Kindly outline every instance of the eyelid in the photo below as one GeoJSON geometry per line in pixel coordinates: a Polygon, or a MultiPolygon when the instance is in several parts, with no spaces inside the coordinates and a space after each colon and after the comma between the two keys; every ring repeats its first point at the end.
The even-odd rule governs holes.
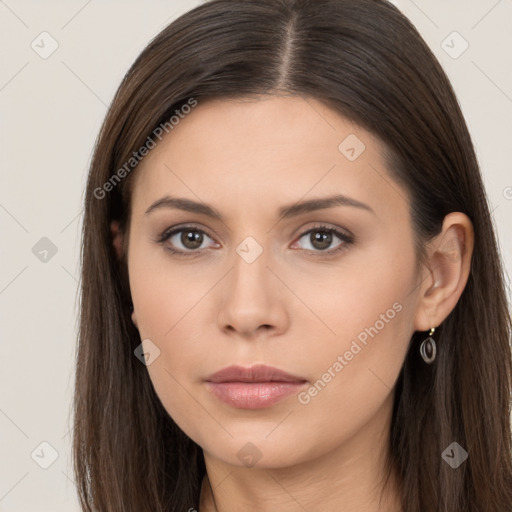
{"type": "Polygon", "coordinates": [[[347,229],[336,225],[333,225],[327,222],[317,222],[310,226],[303,231],[303,227],[300,228],[298,235],[295,235],[297,239],[309,233],[314,230],[324,230],[332,232],[336,232],[343,236],[347,238],[351,238],[351,239],[355,238],[353,234],[347,229]]]}
{"type": "Polygon", "coordinates": [[[167,228],[159,235],[158,240],[160,241],[164,241],[173,235],[179,232],[186,230],[193,230],[201,232],[213,239],[214,237],[210,235],[207,229],[201,226],[193,224],[186,224],[182,225],[177,225],[167,228]]]}

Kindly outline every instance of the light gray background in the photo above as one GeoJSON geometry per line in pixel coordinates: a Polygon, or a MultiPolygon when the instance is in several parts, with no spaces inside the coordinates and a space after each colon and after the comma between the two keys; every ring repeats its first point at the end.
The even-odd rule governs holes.
{"type": "MultiPolygon", "coordinates": [[[[2,237],[0,275],[1,340],[0,377],[0,512],[78,511],[70,457],[70,406],[73,387],[76,332],[79,241],[83,188],[93,145],[108,105],[125,72],[148,41],[176,17],[201,2],[197,1],[52,1],[0,0],[0,31],[2,62],[0,77],[1,130],[0,221],[2,237]],[[59,48],[44,60],[39,54],[50,51],[53,37],[59,48]],[[39,466],[51,463],[54,449],[59,456],[46,470],[39,466]],[[45,253],[48,247],[47,237],[58,251],[45,253]],[[39,36],[44,30],[52,36],[39,36]]],[[[437,56],[452,81],[471,131],[482,169],[508,273],[512,262],[512,178],[510,152],[512,144],[512,0],[433,0],[396,0],[395,4],[412,20],[437,56]],[[468,49],[458,56],[466,40],[468,49]]]]}

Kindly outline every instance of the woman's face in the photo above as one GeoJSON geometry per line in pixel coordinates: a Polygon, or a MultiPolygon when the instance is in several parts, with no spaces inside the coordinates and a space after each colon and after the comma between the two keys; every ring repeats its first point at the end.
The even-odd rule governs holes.
{"type": "Polygon", "coordinates": [[[260,100],[214,100],[198,104],[143,160],[136,171],[129,238],[128,269],[136,323],[148,358],[148,373],[164,407],[183,431],[213,457],[236,466],[280,467],[305,462],[340,447],[356,445],[362,433],[383,434],[390,414],[394,386],[414,330],[419,282],[407,192],[390,178],[381,155],[382,146],[370,133],[352,124],[316,100],[293,97],[265,97],[260,100]],[[254,377],[253,383],[231,375],[223,384],[207,382],[211,375],[229,366],[251,367],[258,364],[270,365],[296,377],[294,382],[283,383],[283,377],[272,372],[254,377]]]}

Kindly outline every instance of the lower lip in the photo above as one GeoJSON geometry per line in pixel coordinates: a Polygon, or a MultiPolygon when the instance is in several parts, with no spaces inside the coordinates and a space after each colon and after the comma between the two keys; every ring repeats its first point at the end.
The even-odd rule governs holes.
{"type": "Polygon", "coordinates": [[[305,382],[260,382],[256,383],[236,382],[229,382],[217,383],[207,382],[209,390],[222,401],[234,407],[244,409],[259,409],[268,407],[273,405],[290,395],[298,392],[305,384],[305,382]]]}

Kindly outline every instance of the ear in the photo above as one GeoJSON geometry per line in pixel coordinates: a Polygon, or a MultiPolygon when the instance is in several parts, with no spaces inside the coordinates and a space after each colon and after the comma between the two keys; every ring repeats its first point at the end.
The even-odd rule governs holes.
{"type": "Polygon", "coordinates": [[[120,230],[118,221],[114,220],[115,221],[111,221],[110,225],[112,236],[112,241],[118,260],[121,260],[123,252],[123,235],[120,230]]]}
{"type": "MultiPolygon", "coordinates": [[[[118,260],[121,261],[123,254],[123,234],[120,229],[119,222],[117,221],[111,221],[110,225],[112,236],[112,243],[118,260]]],[[[135,310],[132,309],[131,317],[134,325],[138,328],[135,310]]]]}
{"type": "Polygon", "coordinates": [[[427,251],[428,261],[423,273],[414,320],[414,329],[418,331],[426,331],[441,324],[455,307],[466,285],[471,267],[471,261],[474,245],[474,234],[472,222],[466,215],[460,212],[451,212],[444,219],[441,233],[428,243],[427,251]]]}

